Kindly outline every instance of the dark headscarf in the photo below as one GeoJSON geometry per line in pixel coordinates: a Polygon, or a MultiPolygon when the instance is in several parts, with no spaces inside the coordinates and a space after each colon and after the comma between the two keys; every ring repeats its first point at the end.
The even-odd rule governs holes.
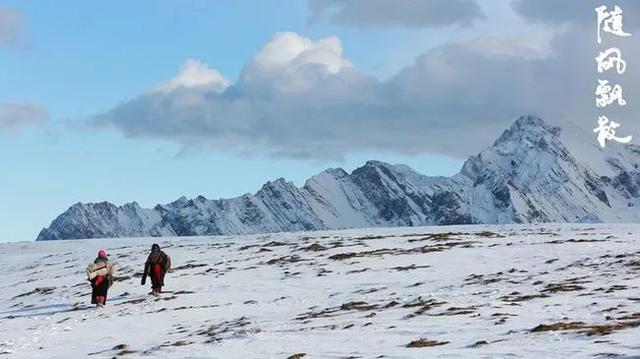
{"type": "Polygon", "coordinates": [[[161,253],[160,246],[157,244],[153,244],[151,250],[151,252],[148,258],[148,262],[158,262],[160,259],[161,253]]]}

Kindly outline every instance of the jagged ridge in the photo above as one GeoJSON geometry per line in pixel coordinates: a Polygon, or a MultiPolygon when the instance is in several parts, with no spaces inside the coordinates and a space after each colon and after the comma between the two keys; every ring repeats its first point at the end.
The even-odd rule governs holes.
{"type": "Polygon", "coordinates": [[[640,211],[636,210],[640,193],[640,149],[636,146],[619,146],[607,151],[593,146],[589,149],[605,160],[607,175],[599,175],[584,158],[579,158],[562,142],[560,129],[548,125],[539,118],[528,116],[521,118],[502,134],[492,146],[466,161],[460,173],[450,178],[424,176],[403,165],[392,165],[377,161],[370,161],[350,174],[340,168],[327,170],[311,178],[300,188],[282,178],[265,184],[258,192],[231,199],[209,200],[202,196],[193,199],[181,198],[174,202],[149,209],[142,208],[135,202],[118,207],[107,202],[74,205],[54,220],[50,227],[42,230],[37,240],[114,237],[215,235],[386,226],[410,226],[484,223],[559,222],[609,221],[622,222],[636,222],[640,217],[640,211]]]}

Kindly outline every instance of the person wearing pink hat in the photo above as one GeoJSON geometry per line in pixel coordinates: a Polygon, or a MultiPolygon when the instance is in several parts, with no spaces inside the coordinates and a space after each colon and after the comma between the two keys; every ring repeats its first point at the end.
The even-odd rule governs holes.
{"type": "Polygon", "coordinates": [[[114,265],[108,260],[106,251],[101,249],[98,253],[98,257],[88,266],[86,271],[88,280],[91,282],[92,290],[92,296],[91,303],[100,308],[104,307],[106,302],[108,289],[110,288],[113,283],[114,265]]]}

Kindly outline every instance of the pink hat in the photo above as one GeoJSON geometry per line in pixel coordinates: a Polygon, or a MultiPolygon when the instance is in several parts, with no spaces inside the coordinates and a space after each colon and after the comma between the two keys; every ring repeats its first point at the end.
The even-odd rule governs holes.
{"type": "Polygon", "coordinates": [[[100,251],[99,249],[98,256],[99,257],[101,257],[106,258],[107,256],[107,255],[106,251],[101,249],[100,251]]]}

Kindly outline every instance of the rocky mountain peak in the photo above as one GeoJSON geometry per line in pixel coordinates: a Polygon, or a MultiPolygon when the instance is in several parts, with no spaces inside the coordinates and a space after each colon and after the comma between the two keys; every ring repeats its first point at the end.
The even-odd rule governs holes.
{"type": "Polygon", "coordinates": [[[520,117],[512,126],[503,132],[493,146],[496,147],[503,146],[504,144],[516,142],[516,144],[520,144],[524,142],[528,144],[537,144],[543,142],[548,143],[557,140],[560,136],[562,130],[558,127],[548,125],[545,121],[535,116],[530,115],[520,117]]]}
{"type": "MultiPolygon", "coordinates": [[[[37,240],[109,237],[235,234],[380,226],[408,226],[446,224],[535,222],[573,222],[589,220],[624,222],[638,222],[640,218],[640,154],[635,146],[619,146],[602,158],[605,163],[597,168],[575,157],[584,151],[565,145],[560,128],[549,125],[536,116],[523,116],[500,135],[493,145],[467,160],[459,174],[450,178],[424,176],[405,165],[393,165],[372,159],[350,173],[341,168],[328,169],[312,177],[300,188],[282,178],[265,183],[258,192],[231,199],[212,200],[199,196],[192,200],[182,197],[171,203],[148,209],[141,208],[136,202],[119,207],[107,202],[76,204],[55,219],[49,228],[43,229],[37,240]],[[601,169],[616,169],[605,176],[601,169]]],[[[604,156],[604,151],[596,151],[591,157],[604,156]]]]}

